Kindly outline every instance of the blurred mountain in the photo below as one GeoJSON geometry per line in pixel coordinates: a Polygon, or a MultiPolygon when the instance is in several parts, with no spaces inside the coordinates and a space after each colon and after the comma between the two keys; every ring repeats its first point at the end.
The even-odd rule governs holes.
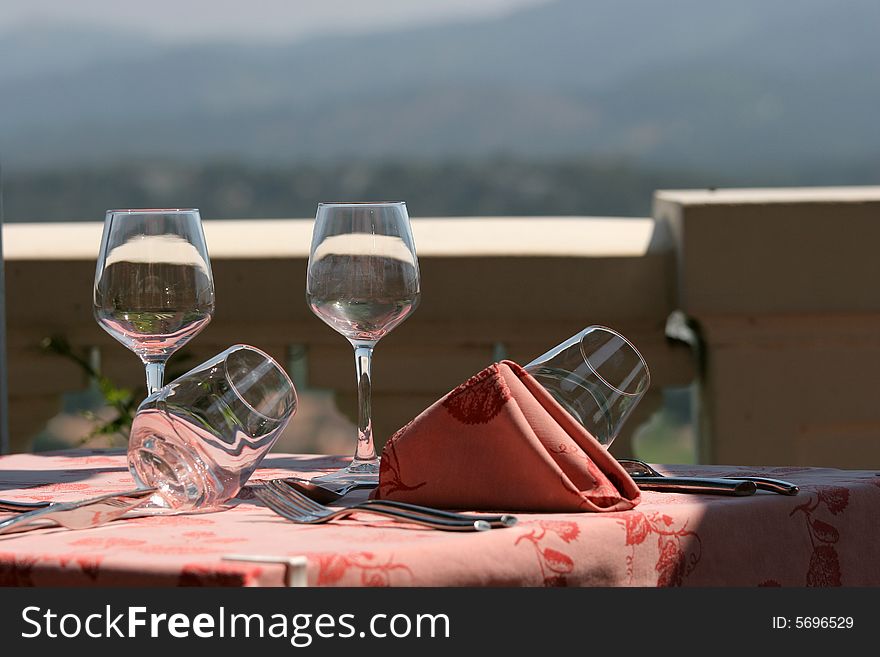
{"type": "Polygon", "coordinates": [[[696,187],[736,184],[743,181],[722,179],[709,173],[694,174],[672,170],[654,171],[633,167],[622,161],[577,160],[546,162],[520,161],[504,157],[478,161],[389,161],[378,163],[350,162],[317,166],[309,164],[261,166],[217,162],[201,164],[150,161],[99,167],[20,172],[6,177],[4,186],[6,222],[100,220],[109,207],[199,207],[203,218],[220,219],[313,217],[318,201],[404,198],[414,216],[611,215],[644,216],[650,213],[653,190],[677,186],[696,187]]]}
{"type": "Polygon", "coordinates": [[[0,35],[0,81],[22,80],[29,77],[58,73],[70,73],[96,62],[110,52],[118,62],[149,55],[155,46],[154,42],[137,33],[118,30],[110,31],[85,25],[78,25],[54,21],[50,19],[37,22],[28,22],[18,25],[15,30],[0,35]]]}
{"type": "Polygon", "coordinates": [[[873,0],[742,0],[736,3],[710,3],[699,0],[559,0],[494,19],[356,36],[321,35],[285,46],[175,45],[54,25],[36,25],[0,36],[0,157],[11,170],[75,164],[97,165],[141,158],[241,159],[255,163],[335,161],[347,158],[401,158],[482,157],[497,154],[536,158],[622,156],[654,167],[705,168],[735,174],[754,167],[786,169],[812,162],[842,164],[880,159],[880,131],[873,125],[880,100],[879,2],[873,0]]]}

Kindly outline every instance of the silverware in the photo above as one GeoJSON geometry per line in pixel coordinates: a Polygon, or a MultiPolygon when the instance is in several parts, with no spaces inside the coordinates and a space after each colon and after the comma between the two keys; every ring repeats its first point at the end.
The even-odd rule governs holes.
{"type": "Polygon", "coordinates": [[[792,483],[781,480],[763,477],[751,476],[737,476],[735,477],[724,477],[725,479],[749,481],[754,482],[759,490],[763,490],[789,496],[796,496],[799,492],[799,487],[792,483]]]}
{"type": "Polygon", "coordinates": [[[57,525],[70,529],[84,529],[98,526],[119,518],[127,512],[148,502],[152,494],[157,491],[154,487],[104,495],[75,502],[63,502],[50,504],[46,507],[28,512],[0,522],[0,534],[13,533],[57,525]]]}
{"type": "Polygon", "coordinates": [[[51,503],[47,501],[34,502],[30,502],[7,500],[0,499],[0,511],[17,512],[26,512],[48,507],[51,503]]]}
{"type": "Polygon", "coordinates": [[[681,493],[695,493],[740,496],[746,496],[753,495],[757,490],[756,483],[749,481],[739,481],[716,478],[633,476],[633,480],[641,490],[681,493]]]}
{"type": "Polygon", "coordinates": [[[399,521],[412,523],[447,531],[486,531],[491,529],[491,525],[483,519],[465,520],[451,520],[438,517],[431,517],[385,506],[375,505],[366,506],[356,505],[339,509],[333,509],[319,504],[291,487],[273,485],[269,482],[263,487],[255,488],[254,494],[274,512],[291,521],[303,524],[321,524],[359,512],[367,512],[388,517],[399,521]]]}
{"type": "Polygon", "coordinates": [[[372,489],[376,487],[375,483],[366,483],[362,482],[335,484],[329,482],[320,484],[314,482],[308,479],[297,477],[286,477],[280,480],[289,485],[295,487],[312,500],[322,504],[329,504],[335,502],[344,497],[353,490],[364,489],[372,489]]]}
{"type": "MultiPolygon", "coordinates": [[[[662,479],[663,483],[672,484],[674,479],[682,484],[692,483],[701,488],[705,487],[698,482],[712,482],[712,484],[706,483],[706,487],[718,486],[718,482],[728,481],[741,482],[752,482],[756,489],[769,491],[788,496],[798,495],[799,486],[786,481],[764,477],[750,476],[723,477],[717,478],[695,477],[672,477],[664,475],[645,462],[637,459],[617,459],[635,481],[649,484],[651,480],[662,479]]],[[[707,490],[701,490],[695,492],[712,492],[707,490]]],[[[743,495],[752,493],[733,493],[743,495]]],[[[656,487],[649,490],[661,490],[656,487]]]]}
{"type": "MultiPolygon", "coordinates": [[[[370,499],[359,502],[357,506],[382,507],[388,507],[432,517],[471,522],[475,520],[483,520],[487,522],[494,528],[509,527],[517,523],[517,517],[508,514],[496,515],[473,515],[417,505],[398,501],[381,499],[377,500],[370,499]]],[[[374,484],[357,483],[337,485],[331,484],[319,484],[297,477],[287,477],[282,479],[275,479],[267,483],[283,494],[287,488],[292,488],[316,503],[321,504],[337,501],[356,488],[364,488],[371,489],[376,488],[374,484]]]]}

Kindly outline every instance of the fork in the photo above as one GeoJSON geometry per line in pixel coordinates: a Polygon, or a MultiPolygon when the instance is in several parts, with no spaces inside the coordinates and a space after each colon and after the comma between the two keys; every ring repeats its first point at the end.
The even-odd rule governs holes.
{"type": "MultiPolygon", "coordinates": [[[[494,528],[513,526],[517,521],[517,517],[509,514],[495,515],[481,515],[477,516],[407,503],[394,500],[378,499],[368,499],[358,503],[360,508],[380,506],[389,507],[431,517],[438,517],[446,519],[467,521],[482,520],[488,522],[494,528]]],[[[338,489],[331,488],[323,484],[315,484],[314,482],[296,477],[287,477],[270,480],[264,483],[271,486],[283,495],[292,489],[319,505],[329,502],[334,502],[343,497],[351,490],[364,487],[375,488],[375,486],[366,486],[362,483],[345,485],[338,489]]]]}
{"type": "Polygon", "coordinates": [[[311,500],[297,491],[288,487],[284,491],[277,486],[268,485],[254,490],[255,495],[277,514],[291,521],[302,524],[321,524],[359,512],[367,512],[388,517],[403,522],[408,522],[446,531],[486,531],[491,529],[490,523],[482,519],[466,520],[451,520],[436,516],[432,517],[386,506],[374,505],[358,505],[337,509],[326,507],[311,500]]]}

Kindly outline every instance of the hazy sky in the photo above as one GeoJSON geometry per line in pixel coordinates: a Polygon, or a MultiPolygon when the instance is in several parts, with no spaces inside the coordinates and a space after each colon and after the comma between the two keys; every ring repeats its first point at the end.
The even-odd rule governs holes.
{"type": "Polygon", "coordinates": [[[130,0],[0,0],[0,32],[35,22],[75,22],[83,24],[124,28],[171,40],[189,39],[206,40],[221,38],[252,42],[262,40],[291,40],[308,34],[333,30],[360,31],[477,17],[503,13],[519,7],[544,3],[550,0],[152,0],[145,2],[130,0]]]}

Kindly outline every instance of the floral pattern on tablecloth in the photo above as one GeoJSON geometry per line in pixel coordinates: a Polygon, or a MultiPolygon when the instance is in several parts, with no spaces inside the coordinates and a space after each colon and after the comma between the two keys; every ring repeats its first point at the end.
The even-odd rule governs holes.
{"type": "MultiPolygon", "coordinates": [[[[719,476],[751,473],[787,479],[801,486],[801,495],[788,497],[762,492],[747,498],[643,492],[642,503],[632,511],[609,513],[518,514],[520,522],[510,529],[465,534],[427,530],[364,514],[325,526],[294,525],[271,513],[244,491],[232,509],[219,513],[135,518],[83,531],[48,529],[0,537],[0,586],[282,586],[286,567],[281,563],[233,561],[225,558],[236,555],[265,555],[275,558],[305,556],[310,586],[880,586],[880,478],[873,472],[798,467],[692,466],[657,466],[663,473],[719,476]]],[[[70,500],[132,488],[123,452],[77,451],[42,455],[14,455],[0,458],[0,498],[25,500],[70,500]]],[[[343,461],[336,457],[270,454],[254,479],[323,472],[337,468],[343,461]]]]}

